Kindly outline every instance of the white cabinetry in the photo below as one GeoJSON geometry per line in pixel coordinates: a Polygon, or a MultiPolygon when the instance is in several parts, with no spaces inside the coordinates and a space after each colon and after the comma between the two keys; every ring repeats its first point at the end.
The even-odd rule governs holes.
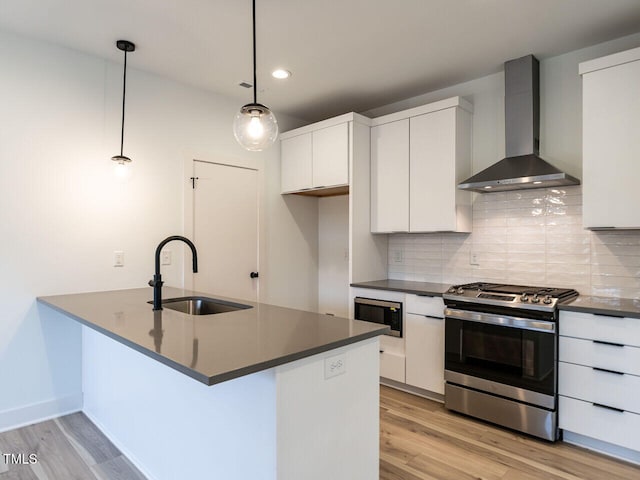
{"type": "Polygon", "coordinates": [[[442,101],[374,119],[372,131],[371,158],[372,163],[371,228],[372,233],[409,232],[431,232],[446,231],[469,232],[471,228],[471,194],[457,189],[457,184],[471,175],[472,105],[458,96],[442,101]]]}
{"type": "Polygon", "coordinates": [[[406,295],[406,327],[405,331],[406,351],[406,384],[444,395],[444,321],[443,317],[444,305],[442,298],[412,295],[406,295]]]}
{"type": "Polygon", "coordinates": [[[281,134],[281,193],[293,193],[339,187],[348,187],[349,181],[349,131],[353,114],[349,114],[281,134]]]}
{"type": "Polygon", "coordinates": [[[371,127],[371,187],[372,191],[371,220],[371,232],[407,232],[409,227],[409,119],[403,119],[371,127]]]}
{"type": "Polygon", "coordinates": [[[640,175],[640,163],[637,158],[640,147],[640,97],[637,92],[640,80],[640,48],[639,48],[579,64],[583,82],[583,222],[585,228],[640,228],[640,191],[636,182],[640,175]]]}
{"type": "Polygon", "coordinates": [[[638,366],[640,359],[640,319],[615,317],[565,311],[560,311],[559,368],[559,426],[564,430],[636,451],[640,451],[640,437],[637,433],[640,428],[640,371],[638,366]]]}
{"type": "Polygon", "coordinates": [[[310,189],[312,185],[312,142],[311,133],[307,133],[289,138],[281,139],[281,188],[283,193],[288,192],[310,189]]]}

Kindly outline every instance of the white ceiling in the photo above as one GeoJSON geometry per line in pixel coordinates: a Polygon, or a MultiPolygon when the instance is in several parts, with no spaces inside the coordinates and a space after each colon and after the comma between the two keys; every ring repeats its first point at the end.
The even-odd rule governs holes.
{"type": "MultiPolygon", "coordinates": [[[[640,31],[640,0],[257,0],[258,74],[258,100],[274,110],[312,121],[349,111],[363,111],[450,85],[500,71],[504,61],[531,53],[542,59],[640,31]],[[294,72],[290,79],[281,82],[270,77],[270,70],[281,66],[294,72]]],[[[17,32],[120,62],[123,54],[115,48],[115,40],[122,38],[135,42],[138,50],[129,56],[129,65],[229,96],[237,97],[240,103],[249,103],[252,92],[237,85],[241,81],[251,82],[251,0],[0,0],[0,29],[17,32]]]]}

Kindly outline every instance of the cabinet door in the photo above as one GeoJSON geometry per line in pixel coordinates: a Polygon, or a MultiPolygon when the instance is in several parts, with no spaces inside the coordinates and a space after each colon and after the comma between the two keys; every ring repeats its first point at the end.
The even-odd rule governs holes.
{"type": "Polygon", "coordinates": [[[637,93],[640,82],[640,61],[628,63],[588,73],[583,75],[583,221],[586,228],[610,227],[627,228],[640,228],[640,189],[637,182],[640,177],[640,164],[638,157],[640,146],[640,97],[637,93]]]}
{"type": "Polygon", "coordinates": [[[313,187],[317,188],[324,187],[342,185],[348,185],[349,181],[349,138],[348,123],[344,123],[312,132],[312,139],[312,169],[313,187]]]}
{"type": "Polygon", "coordinates": [[[409,228],[409,119],[400,120],[371,128],[371,230],[374,233],[407,232],[409,228]]]}
{"type": "Polygon", "coordinates": [[[417,232],[456,231],[456,180],[455,176],[456,162],[456,108],[450,108],[411,118],[410,123],[410,202],[410,232],[417,232]]]}
{"type": "Polygon", "coordinates": [[[406,319],[405,341],[406,349],[406,383],[435,393],[444,394],[444,320],[440,318],[408,313],[406,319]]]}
{"type": "Polygon", "coordinates": [[[292,192],[312,188],[312,135],[309,133],[281,140],[281,189],[282,193],[292,192]]]}

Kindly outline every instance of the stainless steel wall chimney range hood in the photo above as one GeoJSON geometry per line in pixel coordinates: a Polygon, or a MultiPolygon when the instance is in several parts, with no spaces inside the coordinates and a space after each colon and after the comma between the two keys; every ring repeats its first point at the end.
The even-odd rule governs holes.
{"type": "Polygon", "coordinates": [[[580,184],[579,180],[558,169],[539,157],[539,61],[532,55],[505,62],[505,143],[506,158],[476,174],[458,185],[460,189],[486,193],[501,191],[527,189],[580,184]]]}

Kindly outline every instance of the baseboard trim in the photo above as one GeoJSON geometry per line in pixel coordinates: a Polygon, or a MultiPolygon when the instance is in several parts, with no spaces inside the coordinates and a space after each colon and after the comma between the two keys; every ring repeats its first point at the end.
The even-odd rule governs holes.
{"type": "Polygon", "coordinates": [[[31,404],[17,408],[3,411],[0,412],[0,433],[12,430],[36,423],[45,421],[82,410],[83,406],[83,397],[82,393],[78,393],[40,402],[31,404]]]}
{"type": "Polygon", "coordinates": [[[572,432],[563,430],[563,441],[570,444],[574,445],[625,461],[633,464],[640,465],[640,452],[599,440],[572,432]]]}
{"type": "Polygon", "coordinates": [[[116,437],[89,411],[83,409],[83,412],[96,426],[120,451],[148,480],[157,480],[143,465],[132,451],[131,451],[116,437]]]}
{"type": "Polygon", "coordinates": [[[384,377],[380,377],[380,384],[399,390],[416,395],[441,403],[444,403],[444,395],[433,392],[426,390],[393,380],[384,377]]]}

